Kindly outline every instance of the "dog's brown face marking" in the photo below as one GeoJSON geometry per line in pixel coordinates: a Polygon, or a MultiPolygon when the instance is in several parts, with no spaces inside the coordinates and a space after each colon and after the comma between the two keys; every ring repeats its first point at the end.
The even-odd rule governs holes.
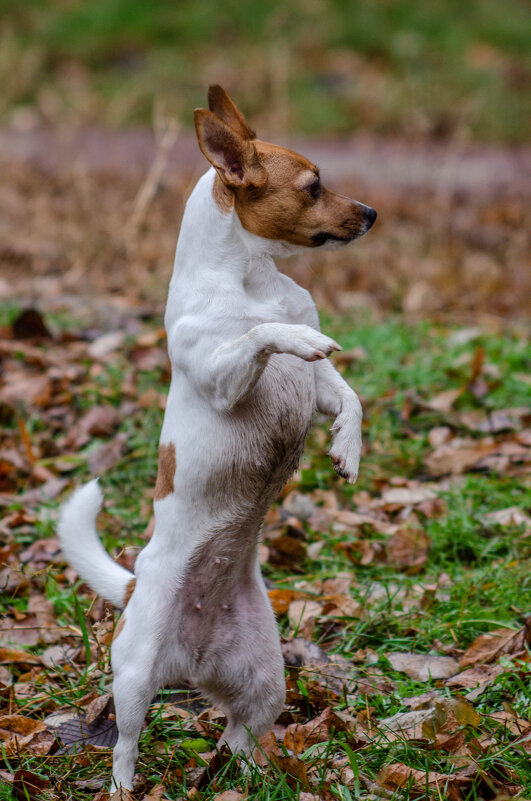
{"type": "Polygon", "coordinates": [[[159,445],[159,452],[158,471],[155,489],[155,501],[162,500],[172,493],[174,489],[174,478],[176,470],[176,459],[175,444],[171,443],[159,445]]]}
{"type": "Polygon", "coordinates": [[[258,140],[237,107],[220,86],[214,86],[209,91],[209,111],[198,109],[195,113],[197,136],[202,152],[218,172],[213,189],[214,200],[222,212],[227,213],[234,207],[243,226],[248,231],[264,238],[278,240],[305,247],[318,247],[327,243],[346,244],[367,232],[377,216],[374,210],[349,198],[330,191],[321,185],[318,169],[306,158],[285,148],[258,140]]]}
{"type": "Polygon", "coordinates": [[[267,170],[267,180],[264,186],[256,189],[235,190],[235,207],[244,228],[264,238],[286,241],[292,244],[307,247],[316,247],[330,241],[346,243],[364,234],[371,223],[367,217],[367,207],[355,201],[326,189],[321,183],[318,168],[302,156],[279,146],[255,140],[255,146],[261,162],[267,170]]]}

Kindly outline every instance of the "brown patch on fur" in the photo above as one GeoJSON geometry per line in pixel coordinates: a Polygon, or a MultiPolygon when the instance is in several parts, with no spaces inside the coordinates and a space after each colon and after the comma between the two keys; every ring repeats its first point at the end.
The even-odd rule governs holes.
{"type": "Polygon", "coordinates": [[[154,497],[156,501],[164,499],[174,491],[174,478],[176,470],[176,455],[174,442],[159,445],[159,452],[158,471],[155,489],[155,495],[154,497]]]}
{"type": "Polygon", "coordinates": [[[313,197],[308,187],[318,178],[318,170],[310,161],[301,155],[276,145],[255,139],[254,144],[260,161],[266,169],[268,177],[264,186],[255,191],[237,190],[235,204],[236,210],[244,228],[264,238],[280,240],[307,247],[323,243],[314,240],[315,234],[326,233],[338,241],[347,242],[361,235],[366,229],[365,207],[355,201],[321,187],[319,197],[313,197]]]}
{"type": "Polygon", "coordinates": [[[122,614],[115,628],[113,635],[113,641],[117,638],[123,629],[126,621],[125,614],[122,614]]]}
{"type": "Polygon", "coordinates": [[[221,86],[217,85],[210,85],[208,95],[209,109],[227,124],[243,138],[248,139],[252,139],[256,138],[256,134],[249,126],[243,115],[234,102],[221,86]]]}
{"type": "Polygon", "coordinates": [[[132,578],[128,583],[125,591],[124,598],[124,610],[127,605],[135,589],[136,585],[136,578],[132,578]]]}
{"type": "Polygon", "coordinates": [[[194,116],[199,146],[205,156],[217,171],[213,192],[214,200],[222,212],[227,213],[234,207],[243,226],[248,231],[264,238],[283,241],[303,247],[317,247],[330,243],[338,245],[345,244],[363,235],[371,226],[376,216],[374,211],[351,199],[330,191],[320,185],[318,169],[303,156],[280,146],[258,140],[236,105],[220,86],[214,84],[209,91],[209,109],[195,109],[194,116]]]}
{"type": "Polygon", "coordinates": [[[216,175],[214,182],[212,193],[216,204],[222,213],[229,213],[234,204],[234,193],[226,186],[224,184],[218,175],[216,175]]]}

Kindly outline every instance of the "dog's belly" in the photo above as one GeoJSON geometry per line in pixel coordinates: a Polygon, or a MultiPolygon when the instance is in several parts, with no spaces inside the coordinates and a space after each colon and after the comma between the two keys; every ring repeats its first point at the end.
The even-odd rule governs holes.
{"type": "Polygon", "coordinates": [[[272,659],[278,657],[278,636],[275,623],[257,566],[257,543],[266,511],[298,464],[315,407],[315,390],[313,365],[285,354],[273,356],[248,398],[229,413],[217,413],[201,399],[185,392],[187,387],[172,386],[165,414],[162,442],[175,444],[176,464],[173,493],[155,504],[156,523],[154,536],[137,560],[136,570],[139,583],[149,584],[151,597],[158,596],[165,630],[160,635],[162,654],[161,669],[167,682],[178,676],[209,683],[212,669],[218,670],[222,654],[230,654],[233,640],[251,640],[251,634],[269,640],[272,659]]]}
{"type": "Polygon", "coordinates": [[[189,385],[180,386],[178,379],[172,387],[168,400],[162,435],[162,442],[174,442],[176,450],[175,495],[203,512],[206,520],[227,522],[233,517],[240,521],[248,516],[253,520],[264,513],[298,464],[315,407],[315,387],[313,365],[289,355],[273,355],[256,385],[246,399],[229,412],[217,412],[201,398],[191,393],[189,385]]]}

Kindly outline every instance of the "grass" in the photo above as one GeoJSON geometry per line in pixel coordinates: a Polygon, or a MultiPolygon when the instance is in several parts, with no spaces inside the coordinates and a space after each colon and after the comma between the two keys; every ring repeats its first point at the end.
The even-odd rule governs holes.
{"type": "MultiPolygon", "coordinates": [[[[510,474],[486,470],[466,473],[437,487],[443,513],[435,515],[417,513],[432,543],[422,571],[411,575],[388,562],[355,563],[337,543],[386,539],[372,530],[322,533],[301,520],[308,544],[325,540],[319,554],[294,567],[268,563],[262,569],[273,586],[293,586],[302,579],[310,583],[348,573],[352,579],[351,597],[365,607],[363,615],[317,624],[312,637],[327,649],[352,661],[353,677],[384,682],[374,696],[353,692],[332,704],[361,719],[368,711],[375,720],[410,710],[404,699],[434,689],[448,699],[460,694],[436,681],[419,682],[393,670],[386,656],[395,651],[450,652],[468,647],[479,634],[501,627],[519,630],[527,613],[531,579],[530,540],[522,537],[522,526],[502,526],[485,516],[490,512],[514,506],[527,510],[531,505],[528,482],[510,474]],[[444,594],[434,593],[425,604],[408,603],[417,586],[432,586],[445,574],[444,594]]],[[[328,461],[328,423],[319,422],[311,437],[295,487],[319,504],[318,491],[334,491],[344,509],[352,509],[368,498],[376,500],[395,477],[425,482],[430,430],[448,424],[462,434],[459,413],[510,408],[525,405],[528,386],[516,377],[529,369],[524,341],[518,332],[490,333],[480,330],[465,337],[458,327],[425,323],[410,325],[397,318],[379,324],[351,316],[337,320],[323,319],[324,330],[339,340],[346,351],[361,346],[361,357],[345,367],[344,376],[364,398],[366,449],[358,484],[353,488],[337,481],[328,461]],[[404,405],[411,392],[427,401],[452,386],[465,388],[449,413],[418,406],[404,416],[404,405]],[[480,348],[489,392],[478,398],[470,389],[471,370],[480,348]]],[[[59,625],[70,626],[83,650],[76,664],[14,675],[18,683],[30,682],[32,695],[18,693],[11,711],[37,718],[66,707],[83,708],[81,702],[91,691],[101,695],[111,689],[108,647],[94,655],[94,621],[85,624],[94,601],[79,584],[69,586],[59,565],[49,565],[30,579],[51,602],[59,625]]],[[[350,735],[338,731],[324,744],[308,747],[299,758],[313,772],[312,792],[322,792],[325,799],[364,799],[382,768],[400,761],[417,770],[455,774],[460,763],[454,754],[403,739],[390,741],[383,736],[358,751],[350,735]],[[327,772],[336,764],[350,765],[353,777],[348,783],[327,772]]],[[[122,415],[118,431],[127,433],[127,453],[102,479],[107,504],[100,525],[106,547],[115,551],[126,544],[141,544],[151,511],[146,489],[155,486],[156,448],[162,412],[155,406],[122,415]]],[[[529,755],[506,729],[488,715],[510,707],[523,720],[531,721],[531,694],[526,659],[503,657],[506,669],[474,703],[482,726],[462,725],[468,739],[493,738],[476,756],[485,776],[506,777],[507,784],[531,789],[529,755]]],[[[214,746],[215,723],[202,734],[188,732],[177,718],[165,719],[163,706],[153,708],[141,739],[138,769],[149,787],[164,780],[167,799],[185,797],[194,747],[214,746]]],[[[55,798],[89,799],[95,794],[89,783],[110,773],[110,750],[71,755],[40,756],[22,752],[3,758],[3,770],[26,769],[49,779],[55,798]]],[[[95,404],[106,403],[123,410],[126,375],[139,396],[149,386],[164,394],[167,390],[167,368],[131,371],[130,345],[97,366],[87,363],[87,375],[72,401],[77,416],[95,404]]],[[[257,801],[295,801],[299,792],[297,782],[275,766],[242,777],[229,763],[196,798],[209,799],[226,789],[238,789],[257,801]]],[[[14,526],[11,538],[22,546],[53,535],[55,499],[36,510],[34,523],[14,526]]],[[[38,443],[49,442],[43,410],[26,409],[25,426],[38,443]]],[[[101,436],[84,448],[69,477],[72,486],[87,480],[86,454],[107,440],[101,436]]],[[[460,795],[465,800],[494,798],[478,774],[460,795]]],[[[4,593],[1,602],[4,614],[24,611],[29,591],[22,589],[14,598],[4,593]]],[[[308,677],[301,676],[298,684],[309,718],[318,714],[308,694],[308,677]]],[[[391,795],[397,799],[423,798],[412,784],[391,795]]],[[[278,622],[285,637],[294,635],[285,615],[278,622]]],[[[5,428],[6,437],[15,436],[15,420],[5,428]]],[[[0,780],[0,800],[12,797],[0,780]]],[[[62,430],[53,435],[59,452],[62,430]]],[[[76,325],[63,319],[60,324],[74,331],[76,325]]],[[[22,507],[15,497],[8,511],[22,507]]]]}
{"type": "Polygon", "coordinates": [[[458,134],[481,139],[525,142],[529,132],[531,63],[528,47],[531,19],[526,0],[514,0],[509,15],[497,0],[477,0],[465,7],[456,0],[423,3],[409,0],[329,0],[315,4],[272,2],[260,5],[237,0],[222,5],[211,0],[184,1],[177,5],[158,0],[147,5],[139,0],[96,0],[91,4],[6,0],[3,9],[1,76],[6,89],[0,110],[7,120],[19,109],[33,108],[41,120],[84,122],[117,125],[151,122],[154,95],[190,125],[188,108],[204,104],[206,83],[220,81],[228,84],[252,115],[299,132],[345,134],[361,128],[383,133],[427,134],[446,138],[458,134]]]}

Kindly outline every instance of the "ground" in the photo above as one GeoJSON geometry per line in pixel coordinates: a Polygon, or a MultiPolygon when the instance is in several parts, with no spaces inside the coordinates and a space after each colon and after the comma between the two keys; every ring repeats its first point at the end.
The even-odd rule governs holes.
{"type": "MultiPolygon", "coordinates": [[[[223,721],[219,711],[172,687],[152,705],[141,742],[137,798],[256,799],[496,799],[531,796],[531,695],[529,678],[530,498],[529,349],[523,319],[529,300],[529,150],[488,146],[432,145],[373,138],[340,145],[323,140],[300,144],[319,162],[324,182],[377,208],[380,217],[368,237],[339,254],[313,254],[286,262],[285,269],[314,293],[322,310],[322,328],[344,347],[333,361],[364,400],[364,451],[358,483],[352,488],[336,477],[328,458],[329,422],[318,417],[300,469],[268,515],[260,557],[284,642],[288,689],[285,711],[260,745],[262,769],[243,776],[213,752],[223,721]]],[[[100,474],[106,500],[99,524],[105,546],[129,567],[150,534],[158,438],[170,376],[161,317],[183,203],[200,166],[188,136],[165,124],[155,147],[147,134],[1,134],[3,146],[0,377],[0,468],[2,621],[0,645],[0,798],[102,799],[109,774],[114,728],[108,651],[117,615],[86,588],[63,562],[55,533],[58,506],[75,485],[100,474]]]]}

